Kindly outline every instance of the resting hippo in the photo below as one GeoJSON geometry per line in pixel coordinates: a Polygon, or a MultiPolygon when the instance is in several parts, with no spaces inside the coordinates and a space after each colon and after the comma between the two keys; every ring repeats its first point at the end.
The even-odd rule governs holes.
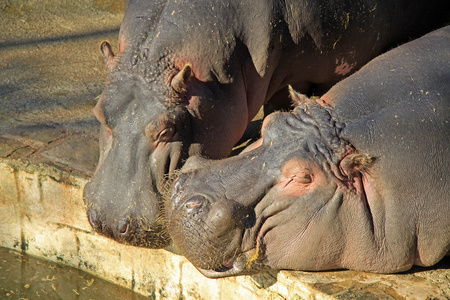
{"type": "Polygon", "coordinates": [[[129,244],[150,247],[163,247],[170,241],[165,229],[164,214],[161,209],[161,193],[165,176],[180,167],[189,156],[198,154],[211,158],[223,158],[227,156],[261,106],[270,101],[282,107],[287,97],[281,97],[288,83],[303,93],[320,93],[391,46],[427,32],[444,21],[448,4],[442,0],[418,1],[375,1],[345,0],[336,5],[334,1],[213,1],[209,0],[153,1],[128,1],[119,39],[119,52],[116,56],[108,43],[101,44],[108,69],[107,84],[95,109],[96,116],[102,124],[100,144],[100,159],[95,175],[85,189],[84,197],[90,223],[98,232],[129,244]]]}
{"type": "Polygon", "coordinates": [[[220,277],[254,273],[264,269],[321,270],[343,268],[374,272],[399,272],[409,269],[412,265],[429,266],[439,261],[450,249],[450,30],[449,26],[379,56],[353,75],[337,84],[320,99],[312,100],[294,92],[291,98],[300,103],[291,113],[273,113],[264,120],[262,131],[262,139],[241,155],[218,161],[190,157],[183,168],[184,173],[175,182],[171,201],[167,201],[168,230],[176,246],[207,277],[220,277]]]}

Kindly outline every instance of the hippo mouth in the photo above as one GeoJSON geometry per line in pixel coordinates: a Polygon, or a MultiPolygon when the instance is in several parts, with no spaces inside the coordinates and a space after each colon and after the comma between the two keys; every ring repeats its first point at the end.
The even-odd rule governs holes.
{"type": "Polygon", "coordinates": [[[128,245],[149,248],[165,248],[170,242],[170,237],[168,233],[165,229],[165,220],[163,215],[159,214],[155,222],[149,222],[145,217],[133,218],[134,217],[125,218],[118,222],[106,221],[100,215],[96,206],[91,204],[86,206],[88,220],[93,229],[98,233],[102,235],[128,245]],[[117,223],[117,227],[113,228],[107,224],[117,223]]]}
{"type": "Polygon", "coordinates": [[[237,272],[242,272],[244,269],[246,262],[244,259],[238,259],[242,257],[243,256],[239,256],[239,257],[231,259],[229,259],[222,263],[222,265],[214,270],[216,272],[225,273],[231,270],[233,270],[237,272]]]}
{"type": "Polygon", "coordinates": [[[232,276],[243,275],[249,275],[257,273],[263,269],[262,265],[257,264],[258,255],[259,251],[255,248],[254,248],[234,257],[226,260],[218,267],[214,269],[205,269],[196,267],[199,271],[203,275],[209,278],[220,278],[232,276]]]}

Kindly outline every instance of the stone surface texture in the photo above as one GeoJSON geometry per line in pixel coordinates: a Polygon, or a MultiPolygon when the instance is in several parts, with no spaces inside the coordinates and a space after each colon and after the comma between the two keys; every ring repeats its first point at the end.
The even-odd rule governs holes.
{"type": "Polygon", "coordinates": [[[406,273],[394,275],[373,274],[350,271],[318,272],[268,272],[258,275],[214,280],[203,277],[190,263],[176,253],[176,249],[155,250],[138,248],[119,244],[94,233],[86,218],[82,196],[83,187],[93,174],[98,157],[98,124],[91,111],[104,84],[105,72],[99,49],[101,41],[109,39],[115,47],[123,10],[123,1],[99,1],[7,0],[0,3],[0,246],[75,267],[131,289],[152,299],[450,299],[450,261],[449,256],[433,268],[416,268],[406,273]]]}

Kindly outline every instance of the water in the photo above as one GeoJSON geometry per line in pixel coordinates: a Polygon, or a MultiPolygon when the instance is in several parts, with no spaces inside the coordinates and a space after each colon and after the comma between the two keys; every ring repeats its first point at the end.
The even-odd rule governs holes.
{"type": "Polygon", "coordinates": [[[40,259],[24,254],[4,248],[0,248],[0,299],[27,299],[31,300],[36,299],[69,299],[92,299],[99,300],[106,299],[110,300],[119,299],[124,299],[139,300],[147,298],[132,291],[89,274],[78,269],[40,259]]]}
{"type": "Polygon", "coordinates": [[[93,2],[95,7],[113,13],[123,13],[124,11],[125,1],[123,0],[94,0],[93,2]]]}

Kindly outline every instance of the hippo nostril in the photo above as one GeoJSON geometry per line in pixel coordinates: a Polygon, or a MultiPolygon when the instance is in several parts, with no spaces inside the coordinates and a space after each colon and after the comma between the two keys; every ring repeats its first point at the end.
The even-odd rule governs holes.
{"type": "Polygon", "coordinates": [[[91,208],[88,212],[88,218],[89,222],[94,229],[96,230],[101,228],[101,223],[98,217],[98,214],[96,210],[92,209],[91,208]]]}
{"type": "Polygon", "coordinates": [[[246,214],[245,215],[242,219],[242,223],[245,229],[246,228],[250,228],[254,226],[256,222],[256,215],[254,210],[252,210],[246,214]]]}
{"type": "Polygon", "coordinates": [[[201,205],[201,202],[195,201],[194,202],[190,202],[186,204],[186,208],[190,209],[191,208],[197,207],[197,206],[201,205]]]}
{"type": "Polygon", "coordinates": [[[128,220],[123,220],[119,222],[118,227],[118,233],[123,236],[127,235],[130,231],[130,225],[128,220]]]}
{"type": "Polygon", "coordinates": [[[186,181],[189,176],[188,174],[182,173],[173,183],[173,195],[174,195],[179,192],[179,191],[186,181]]]}
{"type": "Polygon", "coordinates": [[[188,212],[199,211],[203,206],[206,200],[204,197],[200,196],[192,198],[191,199],[185,202],[185,208],[186,208],[188,212]]]}

